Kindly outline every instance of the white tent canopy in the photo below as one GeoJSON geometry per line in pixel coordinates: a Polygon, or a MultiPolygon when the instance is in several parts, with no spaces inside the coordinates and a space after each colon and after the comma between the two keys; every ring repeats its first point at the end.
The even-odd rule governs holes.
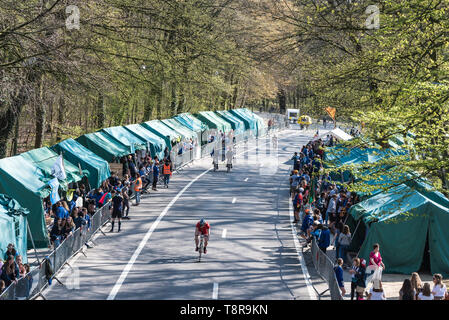
{"type": "Polygon", "coordinates": [[[338,139],[346,141],[352,139],[353,137],[345,132],[339,128],[336,128],[326,133],[321,135],[320,138],[329,135],[331,135],[338,139]]]}

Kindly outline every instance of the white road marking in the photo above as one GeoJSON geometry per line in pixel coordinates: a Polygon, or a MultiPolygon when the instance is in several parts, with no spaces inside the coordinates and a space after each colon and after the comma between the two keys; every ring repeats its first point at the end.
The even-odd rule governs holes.
{"type": "Polygon", "coordinates": [[[243,180],[246,181],[244,182],[248,181],[248,178],[247,178],[243,180]]]}
{"type": "Polygon", "coordinates": [[[218,283],[215,282],[213,285],[213,290],[212,299],[218,299],[218,283]]]}
{"type": "Polygon", "coordinates": [[[236,201],[236,197],[234,197],[232,201],[233,205],[236,201]]]}
{"type": "Polygon", "coordinates": [[[226,238],[227,230],[228,229],[223,229],[222,236],[222,238],[226,238]]]}
{"type": "Polygon", "coordinates": [[[300,245],[298,238],[297,239],[296,229],[293,224],[294,218],[292,200],[291,202],[289,198],[289,207],[290,221],[293,237],[296,250],[298,255],[298,259],[301,266],[302,272],[304,276],[305,282],[307,286],[310,298],[313,300],[317,300],[317,297],[310,279],[310,275],[309,275],[307,267],[305,264],[305,262],[300,245]]]}
{"type": "MultiPolygon", "coordinates": [[[[114,300],[122,285],[133,265],[137,259],[143,249],[150,238],[154,230],[155,230],[159,223],[173,205],[188,188],[195,182],[204,175],[213,169],[213,166],[196,177],[185,186],[170,202],[167,206],[161,213],[156,220],[151,226],[147,232],[125,267],[116,283],[108,296],[107,300],[114,300]]],[[[258,148],[258,146],[249,149],[244,151],[236,155],[237,156],[250,151],[258,148]]],[[[217,285],[217,291],[218,289],[218,283],[217,285]]]]}

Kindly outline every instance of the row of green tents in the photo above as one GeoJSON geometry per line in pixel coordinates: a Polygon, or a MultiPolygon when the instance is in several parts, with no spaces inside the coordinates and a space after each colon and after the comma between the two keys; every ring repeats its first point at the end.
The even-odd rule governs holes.
{"type": "MultiPolygon", "coordinates": [[[[48,236],[45,223],[43,201],[51,192],[49,181],[53,179],[52,168],[59,155],[63,154],[63,161],[67,178],[60,182],[60,191],[66,191],[71,183],[84,183],[92,188],[98,188],[104,181],[110,177],[110,168],[109,163],[118,162],[122,156],[126,156],[140,150],[146,150],[154,157],[163,158],[165,149],[171,150],[173,146],[182,141],[191,139],[199,143],[207,143],[208,135],[214,131],[221,131],[227,133],[233,129],[236,135],[250,129],[254,135],[263,135],[266,129],[263,119],[245,108],[223,111],[206,111],[195,114],[186,113],[180,114],[170,119],[148,121],[143,123],[105,128],[92,133],[85,134],[75,139],[68,139],[49,147],[45,147],[29,151],[16,156],[0,159],[0,193],[15,199],[20,206],[28,209],[27,219],[36,248],[44,248],[48,246],[48,236]]],[[[7,236],[4,240],[0,236],[0,248],[7,245],[7,236]]],[[[32,247],[31,239],[28,239],[28,248],[32,247]]],[[[21,233],[23,240],[28,238],[21,233]]],[[[13,238],[9,242],[16,242],[13,238]]]]}
{"type": "MultiPolygon", "coordinates": [[[[350,228],[353,238],[348,250],[369,261],[369,255],[375,243],[380,245],[382,257],[388,273],[408,274],[422,270],[428,270],[434,273],[440,273],[445,277],[449,277],[449,234],[446,230],[449,226],[449,200],[441,193],[433,189],[431,184],[414,173],[396,173],[394,166],[385,169],[384,165],[374,166],[371,170],[384,170],[377,180],[363,182],[374,187],[374,191],[358,193],[362,201],[350,208],[346,223],[350,228]]],[[[407,156],[407,151],[401,146],[399,138],[389,145],[400,147],[383,149],[371,148],[346,148],[340,145],[328,149],[324,159],[328,167],[338,168],[343,165],[354,164],[375,163],[387,157],[402,156],[407,156]]],[[[330,176],[334,182],[348,181],[359,182],[365,172],[360,172],[352,175],[347,172],[335,172],[330,176]]]]}

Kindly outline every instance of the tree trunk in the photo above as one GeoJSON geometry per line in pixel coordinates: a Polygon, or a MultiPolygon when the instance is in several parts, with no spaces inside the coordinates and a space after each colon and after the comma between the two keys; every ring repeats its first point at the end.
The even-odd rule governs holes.
{"type": "Polygon", "coordinates": [[[177,114],[176,94],[176,85],[174,82],[171,87],[171,101],[170,105],[171,115],[174,116],[177,114]]]}
{"type": "Polygon", "coordinates": [[[281,114],[285,114],[286,112],[286,101],[285,90],[283,89],[279,89],[278,93],[278,97],[280,112],[281,114]]]}
{"type": "Polygon", "coordinates": [[[65,100],[64,93],[63,91],[59,98],[58,118],[58,128],[56,138],[56,143],[60,142],[62,139],[62,129],[64,120],[65,110],[65,100]]]}
{"type": "Polygon", "coordinates": [[[39,96],[34,99],[35,111],[35,133],[36,131],[34,148],[41,148],[43,144],[45,130],[46,110],[43,102],[44,100],[44,95],[43,90],[44,84],[44,76],[42,75],[40,80],[39,91],[39,96]]]}
{"type": "Polygon", "coordinates": [[[96,127],[99,128],[103,128],[105,123],[105,114],[104,97],[102,93],[99,93],[98,96],[98,100],[96,108],[97,116],[96,127]]]}

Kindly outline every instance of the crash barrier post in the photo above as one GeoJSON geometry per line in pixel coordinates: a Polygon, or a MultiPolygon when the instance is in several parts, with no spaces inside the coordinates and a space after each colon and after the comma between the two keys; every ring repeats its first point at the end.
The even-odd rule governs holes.
{"type": "Polygon", "coordinates": [[[336,277],[334,269],[334,265],[327,255],[322,251],[318,247],[315,237],[312,238],[311,252],[313,264],[318,273],[327,283],[329,288],[321,293],[318,294],[320,298],[325,292],[329,291],[332,300],[343,300],[339,286],[336,277]]]}

